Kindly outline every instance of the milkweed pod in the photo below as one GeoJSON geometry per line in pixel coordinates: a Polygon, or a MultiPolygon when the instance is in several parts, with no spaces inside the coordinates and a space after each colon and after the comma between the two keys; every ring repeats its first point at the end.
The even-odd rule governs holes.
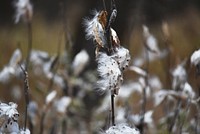
{"type": "Polygon", "coordinates": [[[110,56],[109,56],[105,53],[100,52],[97,58],[98,68],[97,70],[101,80],[97,81],[97,89],[98,87],[99,91],[104,92],[108,90],[114,91],[113,92],[114,94],[118,94],[118,91],[123,80],[122,73],[117,62],[110,56]]]}
{"type": "Polygon", "coordinates": [[[112,56],[112,58],[116,60],[119,66],[120,70],[124,71],[124,70],[128,68],[129,64],[131,58],[130,57],[129,50],[123,47],[119,47],[119,49],[118,47],[116,51],[112,56]]]}
{"type": "Polygon", "coordinates": [[[100,48],[105,46],[106,42],[105,33],[105,28],[107,21],[106,19],[107,13],[106,11],[101,11],[99,12],[95,11],[93,12],[94,16],[92,19],[86,19],[84,20],[84,24],[86,28],[85,30],[86,34],[86,39],[91,39],[96,42],[98,47],[100,47],[100,48]]]}

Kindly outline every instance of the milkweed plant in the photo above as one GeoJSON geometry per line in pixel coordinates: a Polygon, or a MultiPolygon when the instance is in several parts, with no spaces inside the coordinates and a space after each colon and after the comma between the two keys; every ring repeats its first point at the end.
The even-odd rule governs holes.
{"type": "MultiPolygon", "coordinates": [[[[173,36],[170,32],[170,25],[164,20],[160,28],[163,40],[159,39],[158,35],[154,34],[152,27],[145,23],[138,25],[140,32],[141,39],[140,46],[141,50],[136,50],[139,54],[132,53],[131,45],[136,44],[124,44],[118,35],[118,28],[114,28],[118,24],[116,19],[121,19],[117,13],[124,9],[118,10],[118,2],[114,0],[106,1],[102,0],[100,8],[92,11],[92,13],[81,18],[85,36],[87,42],[90,50],[86,47],[75,53],[71,50],[75,47],[71,38],[71,32],[66,28],[70,24],[65,24],[67,18],[64,13],[67,11],[65,6],[60,6],[61,13],[63,18],[60,31],[61,35],[57,45],[57,51],[53,54],[43,50],[35,49],[33,40],[34,18],[33,5],[30,0],[17,0],[12,3],[15,10],[14,22],[16,27],[20,23],[27,28],[27,32],[26,43],[19,41],[17,46],[6,65],[0,67],[0,81],[2,90],[2,98],[0,98],[0,134],[10,133],[11,134],[25,134],[36,133],[40,134],[53,133],[67,133],[72,134],[77,133],[124,134],[159,134],[164,133],[168,134],[173,133],[192,133],[196,134],[200,133],[200,99],[199,95],[200,91],[200,85],[198,81],[200,76],[200,49],[196,48],[182,60],[174,61],[175,56],[173,53],[173,36]],[[163,76],[155,71],[157,63],[161,64],[164,69],[163,76]],[[62,53],[62,45],[68,48],[62,53]],[[94,68],[90,68],[91,63],[95,63],[94,68]],[[6,93],[9,98],[3,97],[6,93]],[[27,50],[21,49],[22,48],[27,48],[27,50]]],[[[67,4],[61,2],[61,5],[67,4]]]]}

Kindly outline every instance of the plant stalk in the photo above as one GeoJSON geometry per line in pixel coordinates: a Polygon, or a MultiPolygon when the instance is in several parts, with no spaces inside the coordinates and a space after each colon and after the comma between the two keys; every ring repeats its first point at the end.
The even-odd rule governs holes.
{"type": "Polygon", "coordinates": [[[27,124],[27,120],[28,118],[27,113],[29,102],[29,93],[28,95],[29,87],[28,74],[26,70],[20,65],[22,72],[23,70],[24,76],[24,87],[25,101],[26,105],[25,103],[26,107],[25,105],[25,113],[24,128],[24,132],[26,130],[27,124]]]}
{"type": "Polygon", "coordinates": [[[26,60],[25,69],[28,73],[28,70],[30,59],[32,47],[32,26],[31,22],[29,22],[27,23],[28,35],[28,42],[27,55],[26,60]]]}
{"type": "Polygon", "coordinates": [[[141,120],[140,121],[141,127],[140,132],[141,130],[141,134],[143,134],[144,130],[144,121],[146,110],[146,91],[147,87],[149,87],[148,77],[149,73],[149,58],[148,49],[144,43],[146,58],[146,67],[145,71],[146,69],[145,83],[145,87],[143,89],[143,96],[142,111],[141,120]]]}
{"type": "Polygon", "coordinates": [[[180,109],[182,104],[181,100],[179,99],[177,103],[176,108],[174,112],[174,116],[171,123],[169,127],[169,132],[172,133],[173,129],[174,126],[177,118],[179,114],[180,109]]]}
{"type": "Polygon", "coordinates": [[[111,120],[112,126],[115,126],[115,115],[114,102],[114,98],[115,96],[113,92],[111,90],[111,120]]]}
{"type": "Polygon", "coordinates": [[[43,134],[44,128],[44,123],[45,115],[45,111],[44,113],[45,109],[44,111],[43,109],[40,122],[40,130],[39,134],[43,134]]]}

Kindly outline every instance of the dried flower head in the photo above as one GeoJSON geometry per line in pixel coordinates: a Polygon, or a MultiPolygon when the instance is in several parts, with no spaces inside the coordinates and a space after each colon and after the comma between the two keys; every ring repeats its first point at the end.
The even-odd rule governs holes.
{"type": "Polygon", "coordinates": [[[17,0],[14,4],[15,8],[16,8],[15,23],[18,23],[20,21],[20,17],[21,18],[24,20],[22,21],[29,22],[32,20],[33,10],[32,4],[31,4],[29,0],[17,0]]]}

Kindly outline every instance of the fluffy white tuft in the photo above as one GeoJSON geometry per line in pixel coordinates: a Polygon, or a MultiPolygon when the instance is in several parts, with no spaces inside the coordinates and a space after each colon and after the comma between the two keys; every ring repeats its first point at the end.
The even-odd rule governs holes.
{"type": "Polygon", "coordinates": [[[130,60],[130,57],[129,50],[123,47],[119,47],[117,50],[117,52],[112,55],[112,58],[116,60],[119,66],[120,70],[122,70],[122,71],[126,69],[127,68],[128,68],[130,60]]]}
{"type": "Polygon", "coordinates": [[[190,84],[187,82],[184,84],[183,93],[190,98],[193,98],[191,99],[195,98],[195,93],[192,88],[190,84]]]}
{"type": "Polygon", "coordinates": [[[116,115],[115,120],[117,123],[121,123],[126,122],[126,110],[122,107],[117,107],[116,110],[116,115]]]}
{"type": "Polygon", "coordinates": [[[4,103],[0,103],[0,117],[5,116],[9,118],[13,118],[14,120],[18,120],[19,113],[18,112],[16,109],[17,108],[17,104],[12,102],[9,102],[9,104],[4,103]]]}
{"type": "Polygon", "coordinates": [[[42,66],[44,63],[49,61],[50,59],[50,57],[48,53],[44,51],[38,50],[32,50],[31,53],[30,59],[31,63],[35,66],[42,66]]]}
{"type": "Polygon", "coordinates": [[[147,75],[146,71],[140,68],[141,67],[134,66],[130,66],[129,68],[130,70],[135,72],[140,75],[144,77],[147,75]]]}
{"type": "Polygon", "coordinates": [[[32,18],[33,13],[33,9],[32,5],[29,0],[17,0],[17,1],[14,6],[15,6],[16,10],[15,21],[15,23],[18,23],[20,20],[20,18],[23,18],[24,21],[30,21],[32,18]]]}
{"type": "Polygon", "coordinates": [[[71,102],[71,98],[69,97],[63,97],[61,98],[55,102],[55,106],[58,113],[62,113],[65,114],[66,112],[67,107],[68,107],[71,102]]]}
{"type": "Polygon", "coordinates": [[[199,64],[200,62],[200,49],[198,50],[196,50],[192,55],[190,59],[191,63],[195,65],[195,66],[199,64]]]}
{"type": "Polygon", "coordinates": [[[101,78],[97,83],[98,88],[101,91],[111,90],[116,91],[116,94],[118,94],[118,91],[123,80],[122,73],[117,62],[112,57],[107,55],[108,54],[103,53],[99,53],[98,57],[97,58],[98,66],[98,70],[97,68],[98,73],[101,78]]]}
{"type": "Polygon", "coordinates": [[[57,94],[58,93],[54,90],[48,94],[46,98],[46,102],[45,100],[46,104],[47,104],[51,103],[55,98],[57,94]]]}
{"type": "Polygon", "coordinates": [[[16,49],[13,53],[8,65],[3,68],[0,72],[0,82],[4,83],[8,83],[12,77],[13,76],[20,76],[21,70],[18,64],[22,59],[22,54],[20,50],[21,49],[16,49]]]}
{"type": "Polygon", "coordinates": [[[10,134],[18,134],[19,132],[19,127],[18,123],[11,118],[9,118],[5,121],[4,122],[0,128],[0,133],[3,134],[7,134],[5,133],[10,134]]]}
{"type": "Polygon", "coordinates": [[[172,85],[173,89],[183,89],[184,85],[187,80],[187,74],[185,69],[182,65],[178,65],[174,70],[172,73],[173,78],[173,82],[172,85]]]}
{"type": "Polygon", "coordinates": [[[148,27],[144,25],[143,26],[143,35],[145,39],[146,43],[146,46],[150,52],[157,53],[161,52],[160,51],[158,47],[157,41],[155,37],[150,33],[148,27]]]}
{"type": "MultiPolygon", "coordinates": [[[[153,116],[153,112],[154,111],[150,110],[146,112],[144,116],[144,123],[148,125],[151,125],[153,123],[152,114],[153,116]]],[[[129,120],[135,124],[135,125],[139,125],[141,120],[142,116],[138,114],[133,114],[129,116],[129,120]]]]}
{"type": "Polygon", "coordinates": [[[9,66],[14,67],[16,67],[18,64],[22,59],[22,54],[20,50],[21,49],[16,49],[13,53],[9,63],[9,66]]]}
{"type": "Polygon", "coordinates": [[[110,127],[108,130],[106,130],[105,134],[140,134],[139,130],[136,128],[130,128],[128,125],[124,124],[118,124],[120,125],[110,127]]]}
{"type": "Polygon", "coordinates": [[[0,102],[0,119],[3,119],[3,123],[0,127],[0,133],[18,133],[19,131],[19,127],[17,122],[19,115],[19,114],[16,108],[17,108],[17,104],[13,103],[14,102],[9,102],[9,104],[3,103],[0,102]]]}
{"type": "Polygon", "coordinates": [[[161,90],[157,91],[154,95],[154,106],[157,106],[161,104],[164,100],[168,94],[169,93],[165,90],[161,90]]]}
{"type": "Polygon", "coordinates": [[[100,22],[99,19],[99,15],[100,17],[101,12],[94,11],[94,17],[91,19],[85,19],[84,22],[85,28],[86,26],[85,32],[86,30],[86,38],[88,39],[92,39],[92,40],[97,42],[99,44],[97,45],[104,46],[106,44],[106,40],[104,32],[104,28],[100,22]]]}
{"type": "Polygon", "coordinates": [[[89,61],[89,56],[86,50],[83,50],[79,52],[75,57],[72,63],[72,67],[74,75],[76,76],[80,74],[83,70],[89,61]]]}
{"type": "Polygon", "coordinates": [[[26,128],[25,132],[24,130],[20,130],[20,134],[30,134],[30,130],[26,128]]]}
{"type": "Polygon", "coordinates": [[[0,73],[0,82],[4,83],[8,83],[12,76],[12,74],[16,73],[15,72],[14,68],[9,66],[7,66],[3,68],[0,73]]]}

